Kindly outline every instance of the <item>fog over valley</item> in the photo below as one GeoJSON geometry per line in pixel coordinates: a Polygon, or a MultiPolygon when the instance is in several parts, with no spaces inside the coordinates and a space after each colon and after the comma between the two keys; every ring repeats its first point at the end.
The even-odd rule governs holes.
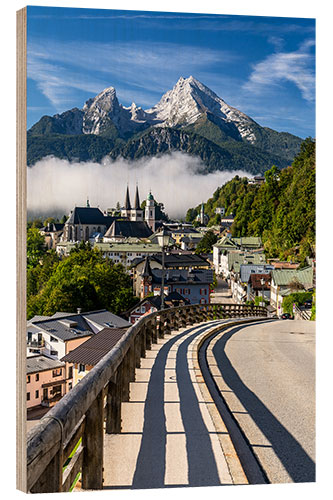
{"type": "Polygon", "coordinates": [[[115,207],[118,201],[122,207],[125,200],[126,186],[129,185],[131,203],[133,204],[136,185],[138,183],[141,204],[151,189],[155,200],[164,204],[166,213],[172,218],[184,218],[188,209],[195,206],[211,197],[216,189],[237,175],[241,177],[253,177],[245,171],[219,171],[204,175],[196,173],[202,165],[200,159],[178,152],[159,157],[154,157],[133,161],[129,161],[121,158],[114,161],[106,157],[101,163],[87,162],[73,162],[52,157],[45,158],[28,168],[27,180],[28,201],[27,205],[29,218],[33,216],[52,216],[68,214],[74,206],[85,206],[88,198],[91,206],[99,206],[101,210],[115,207]]]}

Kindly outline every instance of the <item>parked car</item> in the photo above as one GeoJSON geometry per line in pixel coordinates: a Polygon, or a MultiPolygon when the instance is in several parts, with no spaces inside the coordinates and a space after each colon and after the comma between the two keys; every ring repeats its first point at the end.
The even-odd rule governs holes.
{"type": "Polygon", "coordinates": [[[286,319],[295,319],[292,317],[294,316],[289,313],[284,313],[281,315],[281,319],[285,320],[286,319]]]}
{"type": "Polygon", "coordinates": [[[305,304],[303,304],[305,308],[312,308],[312,299],[308,299],[303,303],[305,304]]]}

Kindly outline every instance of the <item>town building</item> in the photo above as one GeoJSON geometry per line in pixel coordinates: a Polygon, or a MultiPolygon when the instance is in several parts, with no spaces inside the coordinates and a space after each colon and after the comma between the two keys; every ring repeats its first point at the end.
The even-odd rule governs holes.
{"type": "Polygon", "coordinates": [[[147,239],[152,235],[152,231],[148,224],[144,221],[136,221],[121,219],[123,220],[114,220],[111,224],[109,228],[106,232],[103,238],[103,242],[107,243],[120,242],[124,241],[128,238],[147,239]]]}
{"type": "MultiPolygon", "coordinates": [[[[210,263],[204,258],[202,256],[190,253],[174,252],[169,252],[164,255],[164,265],[166,270],[173,269],[210,269],[210,263]]],[[[133,291],[136,296],[140,296],[141,276],[145,266],[146,258],[140,258],[133,260],[131,270],[133,285],[133,291]]],[[[156,254],[149,257],[149,265],[151,269],[162,269],[162,254],[156,254]]]]}
{"type": "MultiPolygon", "coordinates": [[[[141,317],[146,315],[157,311],[161,309],[161,295],[155,295],[153,296],[149,296],[144,298],[130,309],[122,314],[123,317],[127,319],[133,324],[138,321],[141,317]]],[[[164,308],[176,307],[184,305],[189,304],[189,300],[185,298],[177,292],[172,292],[164,296],[164,308]]]]}
{"type": "Polygon", "coordinates": [[[105,327],[76,348],[72,350],[64,356],[62,357],[61,361],[67,364],[66,366],[72,367],[73,375],[73,386],[75,386],[117,343],[126,332],[128,328],[111,328],[105,327]]]}
{"type": "Polygon", "coordinates": [[[230,273],[229,264],[229,253],[237,252],[240,254],[246,252],[251,252],[251,254],[258,253],[262,255],[258,262],[248,262],[251,263],[256,263],[265,262],[262,246],[262,242],[260,237],[232,237],[224,236],[213,245],[213,263],[216,274],[228,278],[230,273]]]}
{"type": "Polygon", "coordinates": [[[150,294],[159,295],[163,294],[167,295],[172,292],[177,292],[190,302],[190,304],[206,304],[210,303],[210,286],[213,282],[213,271],[209,269],[168,269],[164,270],[164,288],[162,291],[162,269],[156,268],[152,269],[148,258],[146,258],[142,274],[137,277],[136,288],[138,292],[137,296],[141,299],[150,294]]]}
{"type": "Polygon", "coordinates": [[[48,224],[40,229],[39,232],[44,238],[45,242],[45,245],[47,249],[55,249],[63,234],[64,226],[64,224],[60,223],[48,223],[48,224]]]}
{"type": "Polygon", "coordinates": [[[61,242],[79,242],[83,241],[87,242],[93,235],[98,234],[104,235],[107,230],[115,219],[116,218],[105,215],[99,208],[91,207],[88,202],[86,207],[75,207],[71,212],[69,217],[64,225],[63,234],[61,238],[61,242]]]}
{"type": "Polygon", "coordinates": [[[282,312],[282,306],[283,298],[296,291],[308,291],[313,289],[313,268],[309,266],[301,269],[274,269],[271,273],[271,290],[270,303],[272,307],[274,307],[279,316],[282,312]]]}
{"type": "Polygon", "coordinates": [[[28,411],[38,406],[52,407],[66,392],[66,376],[65,363],[50,358],[42,354],[38,354],[27,358],[26,363],[26,403],[28,411]]]}

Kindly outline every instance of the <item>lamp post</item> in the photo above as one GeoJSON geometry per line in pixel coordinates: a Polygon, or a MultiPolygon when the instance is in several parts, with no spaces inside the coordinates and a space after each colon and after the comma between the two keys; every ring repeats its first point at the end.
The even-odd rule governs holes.
{"type": "Polygon", "coordinates": [[[166,231],[164,227],[157,237],[159,245],[162,249],[162,269],[161,290],[161,310],[165,309],[164,308],[164,293],[165,263],[165,247],[167,247],[169,239],[169,236],[166,231]]]}
{"type": "Polygon", "coordinates": [[[264,286],[265,282],[264,278],[260,278],[262,279],[259,281],[261,281],[262,289],[262,305],[264,308],[265,303],[264,302],[264,286]]]}

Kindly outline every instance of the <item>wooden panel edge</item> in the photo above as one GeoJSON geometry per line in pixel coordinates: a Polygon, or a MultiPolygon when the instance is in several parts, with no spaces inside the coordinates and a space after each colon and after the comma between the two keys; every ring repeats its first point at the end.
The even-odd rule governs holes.
{"type": "Polygon", "coordinates": [[[16,489],[26,492],[27,477],[26,464],[26,348],[25,342],[26,316],[26,201],[27,197],[26,178],[26,86],[27,24],[27,9],[23,8],[16,12],[16,230],[16,336],[16,452],[16,489]]]}

